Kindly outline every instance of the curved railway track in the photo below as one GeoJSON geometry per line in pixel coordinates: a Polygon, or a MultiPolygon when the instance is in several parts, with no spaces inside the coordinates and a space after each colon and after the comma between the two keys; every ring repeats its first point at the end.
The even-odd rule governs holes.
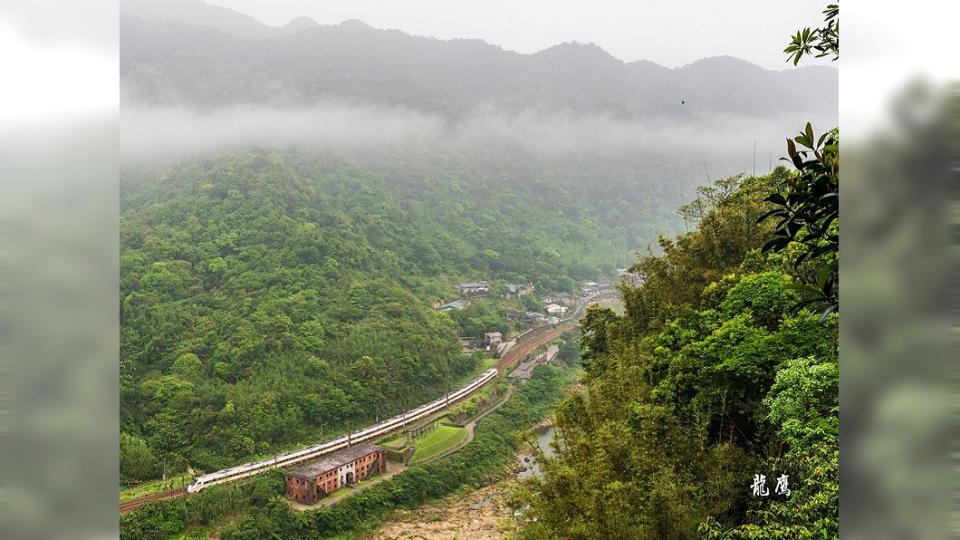
{"type": "MultiPolygon", "coordinates": [[[[560,323],[552,329],[533,336],[519,344],[505,355],[497,364],[498,374],[506,374],[516,362],[543,344],[556,338],[565,332],[575,327],[588,305],[603,298],[595,298],[580,305],[572,316],[560,323]]],[[[181,497],[188,494],[185,487],[147,495],[120,503],[120,513],[128,512],[148,503],[161,500],[181,497]]]]}
{"type": "Polygon", "coordinates": [[[136,509],[144,504],[151,502],[165,499],[181,497],[187,494],[186,487],[155,493],[126,501],[120,503],[120,513],[128,512],[136,509]]]}

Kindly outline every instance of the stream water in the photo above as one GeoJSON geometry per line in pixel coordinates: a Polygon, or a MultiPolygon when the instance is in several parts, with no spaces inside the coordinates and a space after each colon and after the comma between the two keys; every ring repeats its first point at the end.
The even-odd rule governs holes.
{"type": "MultiPolygon", "coordinates": [[[[518,474],[517,478],[522,480],[527,478],[534,477],[541,480],[542,476],[539,466],[534,457],[526,453],[519,455],[519,465],[521,470],[518,474]]],[[[550,457],[554,456],[554,450],[551,444],[554,436],[554,428],[548,426],[535,432],[538,446],[545,456],[550,457]]]]}

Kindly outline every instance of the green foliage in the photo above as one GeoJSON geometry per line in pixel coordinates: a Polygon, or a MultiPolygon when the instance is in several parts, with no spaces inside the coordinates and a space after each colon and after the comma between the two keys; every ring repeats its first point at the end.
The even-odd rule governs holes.
{"type": "Polygon", "coordinates": [[[744,179],[738,176],[717,181],[715,190],[706,192],[690,205],[704,209],[696,230],[676,238],[660,238],[661,256],[645,255],[631,266],[631,270],[644,276],[644,286],[624,291],[623,297],[626,310],[630,316],[620,322],[618,332],[644,332],[655,329],[687,306],[699,306],[711,296],[703,294],[715,283],[719,286],[729,286],[727,275],[737,270],[747,253],[762,246],[771,233],[771,228],[763,223],[758,224],[757,219],[770,209],[770,204],[764,201],[770,190],[789,174],[785,168],[777,168],[769,176],[744,179]],[[737,187],[731,192],[731,184],[737,187]]]}
{"type": "Polygon", "coordinates": [[[723,312],[729,316],[733,316],[738,313],[747,312],[751,314],[754,321],[772,330],[779,325],[781,315],[789,310],[796,302],[796,296],[792,287],[792,282],[789,277],[777,272],[763,272],[763,273],[747,275],[736,284],[727,294],[721,305],[723,312]]]}
{"type": "Polygon", "coordinates": [[[183,532],[186,528],[202,526],[258,508],[266,507],[285,493],[283,472],[279,471],[269,471],[250,479],[230,484],[211,487],[189,497],[159,501],[147,504],[130,513],[122,515],[120,521],[120,539],[125,540],[163,540],[183,532]]]}
{"type": "Polygon", "coordinates": [[[828,538],[836,535],[837,496],[836,461],[838,414],[837,361],[837,316],[827,318],[821,326],[816,315],[805,308],[797,312],[796,271],[780,255],[759,253],[771,230],[749,228],[768,207],[767,190],[785,177],[781,168],[766,178],[738,180],[701,193],[701,199],[686,208],[699,222],[698,229],[676,239],[662,241],[664,254],[644,257],[632,268],[645,276],[642,286],[624,289],[627,310],[622,318],[597,309],[584,323],[584,356],[589,359],[586,389],[562,402],[556,414],[557,453],[541,463],[547,476],[543,484],[529,486],[521,499],[529,506],[523,538],[643,539],[734,538],[828,538]],[[756,472],[772,476],[775,470],[789,475],[794,492],[786,502],[750,497],[750,482],[756,472]]]}
{"type": "Polygon", "coordinates": [[[526,187],[500,175],[492,175],[483,159],[436,163],[436,159],[384,150],[360,167],[331,156],[251,152],[159,169],[142,168],[124,171],[121,193],[121,429],[144,440],[161,465],[155,474],[193,469],[208,471],[317,440],[431,400],[480,367],[476,357],[463,355],[456,335],[519,329],[496,298],[476,299],[468,309],[439,314],[430,308],[432,301],[453,299],[453,284],[470,278],[532,283],[542,290],[570,289],[576,279],[594,278],[624,262],[625,235],[610,228],[626,217],[569,186],[548,190],[539,178],[526,187]]]}
{"type": "Polygon", "coordinates": [[[160,470],[159,463],[151,450],[143,439],[126,433],[121,433],[119,440],[119,463],[120,477],[122,482],[140,481],[146,479],[153,478],[159,474],[160,470]]]}
{"type": "Polygon", "coordinates": [[[272,471],[245,482],[210,488],[190,497],[149,504],[121,519],[122,539],[162,538],[182,532],[186,527],[207,526],[217,523],[227,516],[243,516],[236,523],[227,526],[219,536],[225,540],[253,538],[314,539],[355,531],[379,519],[394,508],[412,508],[426,501],[447,495],[460,488],[482,485],[500,473],[516,451],[520,433],[545,415],[557,402],[569,377],[569,371],[554,368],[539,369],[530,382],[518,390],[510,401],[478,424],[475,439],[460,452],[431,463],[414,467],[395,477],[371,486],[327,508],[303,512],[293,511],[281,498],[284,491],[282,472],[272,471]]]}
{"type": "Polygon", "coordinates": [[[839,397],[837,391],[839,384],[839,365],[833,361],[819,362],[814,356],[790,361],[777,373],[777,377],[765,401],[771,423],[780,427],[779,436],[793,449],[803,449],[821,441],[835,441],[839,434],[839,397]]]}
{"type": "MultiPolygon", "coordinates": [[[[764,251],[783,251],[792,246],[798,254],[794,261],[795,268],[800,269],[805,262],[808,270],[799,272],[799,281],[805,285],[806,300],[800,305],[819,305],[822,309],[822,323],[830,313],[839,310],[839,129],[835,128],[816,138],[811,124],[807,123],[804,129],[796,138],[786,140],[789,159],[797,170],[797,174],[790,176],[767,200],[777,206],[760,219],[777,219],[775,234],[764,247],[764,251]]],[[[813,49],[818,51],[817,57],[833,56],[833,60],[839,59],[839,4],[829,4],[824,12],[824,27],[799,31],[784,51],[795,65],[813,49]]]]}
{"type": "Polygon", "coordinates": [[[807,286],[804,291],[808,298],[803,304],[820,304],[824,306],[823,317],[838,309],[839,249],[839,131],[835,129],[816,138],[809,122],[803,133],[788,142],[788,155],[799,173],[788,177],[777,193],[771,194],[767,199],[775,208],[759,219],[777,220],[773,236],[764,246],[764,251],[784,251],[792,244],[799,247],[793,264],[798,270],[806,262],[814,270],[810,272],[800,272],[800,278],[807,286]],[[807,149],[797,151],[797,145],[807,149]]]}
{"type": "Polygon", "coordinates": [[[824,18],[824,25],[812,29],[808,27],[798,31],[796,35],[791,37],[791,41],[783,52],[788,54],[788,62],[792,60],[794,65],[797,65],[803,56],[808,56],[816,52],[815,57],[820,58],[831,56],[833,61],[839,60],[839,35],[840,31],[839,16],[839,3],[829,4],[823,12],[824,18]]]}
{"type": "Polygon", "coordinates": [[[608,325],[616,319],[615,313],[608,308],[593,305],[588,307],[585,315],[580,323],[582,336],[580,341],[581,355],[585,367],[590,371],[597,368],[592,367],[595,361],[603,358],[604,354],[609,352],[607,333],[608,325]]]}

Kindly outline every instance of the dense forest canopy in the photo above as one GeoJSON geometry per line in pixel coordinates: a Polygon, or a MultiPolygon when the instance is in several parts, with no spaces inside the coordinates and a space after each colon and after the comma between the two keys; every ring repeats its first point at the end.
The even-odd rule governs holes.
{"type": "MultiPolygon", "coordinates": [[[[704,181],[751,169],[772,170],[773,154],[763,151],[800,117],[835,117],[836,70],[822,67],[775,72],[729,57],[708,58],[674,70],[648,62],[622,63],[594,45],[563,44],[533,55],[516,54],[475,40],[433,40],[372,28],[356,20],[327,28],[304,20],[278,30],[196,0],[179,0],[166,12],[155,2],[126,1],[121,22],[122,150],[125,164],[121,183],[121,478],[130,483],[186,470],[212,470],[331,435],[437,397],[479,368],[479,357],[463,354],[458,336],[519,329],[500,300],[505,282],[535,285],[538,293],[510,306],[524,311],[543,307],[535,296],[606,276],[646,252],[634,269],[647,277],[643,287],[626,293],[627,315],[591,311],[586,347],[591,394],[581,411],[576,398],[561,409],[562,439],[571,452],[598,452],[607,472],[674,490],[651,497],[641,490],[623,498],[682,528],[733,526],[751,502],[733,493],[735,476],[773,454],[756,448],[790,448],[796,432],[776,429],[796,420],[791,400],[772,391],[817,366],[816,388],[831,384],[830,366],[832,329],[791,310],[797,283],[816,283],[817,257],[798,265],[790,248],[769,255],[758,252],[774,229],[756,218],[772,206],[763,199],[792,176],[781,170],[746,180],[738,176],[695,190],[704,181]],[[670,469],[688,457],[725,472],[684,513],[675,506],[688,495],[670,469]],[[454,283],[492,280],[495,294],[461,311],[441,313],[433,305],[456,298],[454,283]],[[642,450],[672,456],[658,464],[621,468],[630,451],[602,445],[630,433],[645,441],[642,450]],[[628,418],[613,408],[629,388],[638,393],[628,418]],[[657,235],[684,229],[698,230],[656,246],[657,235]],[[663,452],[660,435],[686,440],[663,452]],[[655,436],[641,430],[652,424],[667,430],[655,436]],[[603,437],[582,443],[596,428],[603,437]]],[[[589,520],[615,517],[558,497],[579,523],[556,524],[545,518],[530,534],[574,533],[589,520]]],[[[653,531],[662,526],[626,521],[622,532],[653,531]]],[[[610,487],[582,484],[585,494],[610,487]]]]}
{"type": "Polygon", "coordinates": [[[122,430],[124,434],[124,478],[135,481],[187,466],[209,470],[391,414],[440,395],[477,366],[477,358],[463,355],[457,336],[511,329],[496,302],[477,300],[468,309],[448,314],[432,310],[431,303],[456,297],[455,283],[476,278],[535,284],[540,291],[571,290],[577,281],[610,274],[628,255],[623,231],[604,225],[613,221],[598,206],[584,205],[579,193],[560,191],[541,195],[527,184],[512,188],[501,179],[472,176],[469,168],[406,165],[406,176],[383,167],[365,168],[332,156],[255,151],[168,167],[126,170],[122,189],[121,276],[122,430]],[[455,181],[459,170],[466,181],[455,181]]]}
{"type": "MultiPolygon", "coordinates": [[[[681,216],[696,229],[681,236],[661,239],[662,254],[642,257],[630,268],[645,278],[638,287],[622,287],[627,311],[621,317],[606,309],[588,310],[581,343],[587,367],[587,385],[558,406],[556,456],[545,460],[546,481],[530,485],[524,499],[529,508],[525,538],[688,539],[838,538],[839,534],[839,279],[839,129],[816,135],[809,121],[799,135],[787,140],[788,160],[795,169],[778,168],[766,177],[730,178],[699,189],[697,199],[679,209],[681,216]]],[[[839,6],[831,3],[824,11],[824,25],[797,31],[784,51],[795,65],[806,54],[839,59],[839,6]]]]}
{"type": "Polygon", "coordinates": [[[759,251],[773,232],[773,225],[756,222],[773,205],[764,199],[794,174],[782,168],[767,177],[727,180],[703,191],[695,206],[704,210],[695,231],[662,242],[663,255],[642,257],[631,269],[646,276],[642,286],[624,289],[626,313],[619,317],[604,309],[591,309],[584,324],[583,350],[587,368],[586,387],[559,405],[557,456],[545,461],[546,482],[531,487],[527,500],[531,507],[524,535],[529,538],[677,539],[692,538],[829,538],[838,528],[838,366],[837,315],[829,315],[821,325],[820,314],[802,306],[798,283],[817,271],[818,260],[793,265],[802,250],[797,247],[772,255],[759,251]],[[777,478],[786,475],[791,494],[762,497],[750,491],[758,474],[766,476],[768,493],[774,493],[777,478]]]}

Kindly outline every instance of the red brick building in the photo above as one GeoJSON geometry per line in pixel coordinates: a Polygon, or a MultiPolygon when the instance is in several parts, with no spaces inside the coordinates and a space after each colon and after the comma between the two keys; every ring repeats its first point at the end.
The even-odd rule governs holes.
{"type": "Polygon", "coordinates": [[[304,504],[311,504],[339,488],[367,478],[375,474],[384,472],[386,466],[384,453],[381,448],[369,443],[365,443],[346,448],[313,462],[302,465],[288,471],[285,478],[287,495],[304,504]]]}

